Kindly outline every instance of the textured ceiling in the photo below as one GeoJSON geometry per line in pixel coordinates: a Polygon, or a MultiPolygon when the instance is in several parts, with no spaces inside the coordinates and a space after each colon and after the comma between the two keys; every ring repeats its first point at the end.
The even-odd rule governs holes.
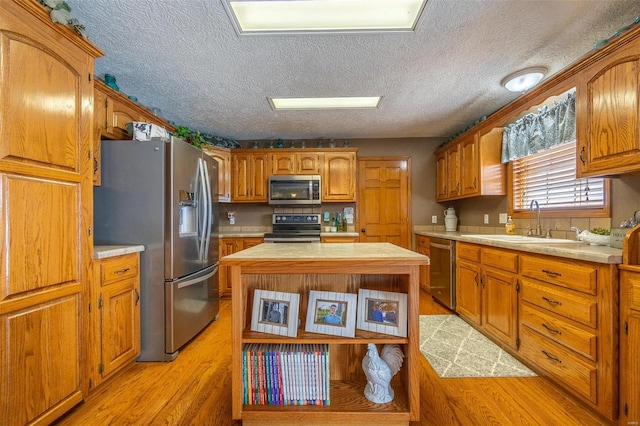
{"type": "Polygon", "coordinates": [[[554,74],[590,51],[595,42],[612,36],[618,29],[631,23],[640,13],[640,3],[636,0],[428,0],[416,33],[240,36],[234,30],[220,0],[66,0],[72,9],[71,15],[85,25],[88,37],[107,54],[96,61],[96,75],[114,74],[122,92],[136,97],[144,106],[160,108],[163,117],[196,130],[238,140],[281,138],[286,139],[428,137],[449,137],[484,115],[488,115],[518,97],[499,85],[504,76],[527,66],[545,66],[554,74]],[[266,97],[378,96],[384,96],[380,109],[374,110],[303,111],[272,111],[266,97]]]}

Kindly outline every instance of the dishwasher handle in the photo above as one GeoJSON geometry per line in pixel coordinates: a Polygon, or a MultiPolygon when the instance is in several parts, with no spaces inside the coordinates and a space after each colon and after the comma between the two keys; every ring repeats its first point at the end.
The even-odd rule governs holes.
{"type": "Polygon", "coordinates": [[[431,242],[430,241],[430,246],[447,250],[451,250],[452,249],[452,245],[446,244],[442,244],[431,242]]]}

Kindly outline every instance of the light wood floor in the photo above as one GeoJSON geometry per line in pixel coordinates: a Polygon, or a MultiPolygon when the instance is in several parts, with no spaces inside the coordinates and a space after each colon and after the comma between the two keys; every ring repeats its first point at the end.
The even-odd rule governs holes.
{"type": "MultiPolygon", "coordinates": [[[[231,369],[230,365],[231,317],[230,299],[221,301],[220,317],[184,348],[176,360],[170,363],[136,363],[121,374],[106,382],[87,399],[59,421],[59,425],[241,425],[231,420],[231,369]]],[[[427,425],[447,426],[452,425],[613,425],[578,405],[543,378],[494,378],[440,379],[422,356],[421,367],[421,421],[410,426],[427,425]]],[[[421,314],[434,314],[449,313],[446,309],[433,302],[429,295],[422,292],[420,308],[421,314]]]]}

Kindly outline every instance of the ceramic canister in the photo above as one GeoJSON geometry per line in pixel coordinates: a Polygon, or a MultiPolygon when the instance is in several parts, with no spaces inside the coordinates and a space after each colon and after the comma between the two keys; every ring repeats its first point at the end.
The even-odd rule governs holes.
{"type": "Polygon", "coordinates": [[[445,231],[456,231],[457,227],[457,217],[455,213],[455,209],[453,207],[449,207],[448,209],[444,211],[445,223],[445,231]]]}

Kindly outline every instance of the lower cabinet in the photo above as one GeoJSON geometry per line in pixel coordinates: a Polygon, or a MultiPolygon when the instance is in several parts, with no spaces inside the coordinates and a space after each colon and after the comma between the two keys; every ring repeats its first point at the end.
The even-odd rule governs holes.
{"type": "MultiPolygon", "coordinates": [[[[228,238],[219,238],[219,254],[220,258],[260,244],[264,242],[264,237],[228,237],[228,238]]],[[[220,297],[231,295],[232,288],[231,281],[229,274],[229,268],[224,266],[219,266],[219,291],[220,297]]]]}
{"type": "MultiPolygon", "coordinates": [[[[618,410],[618,324],[617,307],[618,281],[616,265],[594,263],[459,242],[457,248],[456,286],[457,312],[468,322],[500,344],[538,373],[554,381],[564,389],[610,420],[615,420],[618,410]]],[[[624,357],[625,348],[633,347],[635,352],[640,342],[640,337],[636,333],[621,342],[622,360],[629,364],[620,376],[623,389],[633,389],[626,408],[630,421],[637,421],[640,402],[640,365],[636,355],[624,357]]],[[[640,301],[637,312],[628,311],[628,330],[640,332],[640,301]]],[[[622,275],[623,291],[630,292],[630,287],[636,284],[640,295],[640,278],[630,278],[625,282],[625,271],[622,275]]]]}
{"type": "Polygon", "coordinates": [[[92,321],[93,325],[92,352],[89,375],[93,389],[109,377],[127,365],[133,362],[140,353],[140,289],[139,256],[137,252],[98,260],[94,264],[94,282],[92,290],[92,321]]]}
{"type": "Polygon", "coordinates": [[[359,242],[359,236],[351,236],[337,235],[335,236],[321,236],[321,243],[355,243],[359,242]]]}
{"type": "Polygon", "coordinates": [[[620,265],[621,298],[620,371],[620,425],[640,424],[640,355],[638,349],[640,345],[640,265],[620,265]]]}
{"type": "MultiPolygon", "coordinates": [[[[421,235],[415,235],[415,252],[425,255],[429,257],[430,255],[430,241],[429,237],[421,235]]],[[[420,287],[425,290],[430,291],[430,265],[420,265],[420,287]]]]}

